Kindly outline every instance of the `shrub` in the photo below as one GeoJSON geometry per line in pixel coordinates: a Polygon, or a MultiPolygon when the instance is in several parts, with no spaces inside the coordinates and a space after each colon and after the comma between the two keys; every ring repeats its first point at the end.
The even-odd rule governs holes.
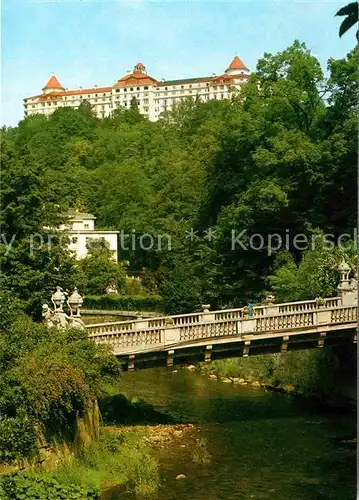
{"type": "Polygon", "coordinates": [[[91,499],[95,500],[99,499],[99,492],[94,488],[70,485],[63,485],[54,479],[44,476],[15,473],[16,474],[5,475],[0,478],[0,498],[3,500],[19,500],[23,499],[32,500],[70,500],[75,499],[80,500],[91,499]]]}
{"type": "Polygon", "coordinates": [[[37,442],[33,424],[27,417],[19,417],[15,418],[0,418],[0,462],[12,463],[18,460],[31,457],[37,450],[37,442]]]}
{"type": "Polygon", "coordinates": [[[107,294],[105,295],[93,295],[85,297],[84,302],[84,308],[93,309],[115,310],[152,311],[163,311],[163,300],[161,296],[157,295],[149,295],[145,296],[139,295],[132,295],[107,294]]]}

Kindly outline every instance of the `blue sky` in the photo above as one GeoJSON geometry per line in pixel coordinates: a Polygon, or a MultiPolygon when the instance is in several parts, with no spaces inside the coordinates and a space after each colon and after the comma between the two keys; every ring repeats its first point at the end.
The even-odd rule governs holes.
{"type": "Polygon", "coordinates": [[[305,1],[277,0],[255,1],[168,1],[156,2],[149,0],[118,1],[54,0],[3,0],[2,19],[2,101],[1,124],[14,125],[23,117],[22,98],[38,94],[53,72],[65,88],[92,87],[96,85],[110,85],[140,61],[146,64],[148,73],[158,79],[203,76],[223,72],[236,53],[250,69],[254,69],[257,61],[265,52],[277,52],[284,49],[296,39],[304,41],[325,68],[328,57],[342,58],[351,50],[355,42],[354,29],[339,39],[338,30],[342,18],[334,17],[335,12],[349,0],[327,2],[321,0],[305,1]]]}

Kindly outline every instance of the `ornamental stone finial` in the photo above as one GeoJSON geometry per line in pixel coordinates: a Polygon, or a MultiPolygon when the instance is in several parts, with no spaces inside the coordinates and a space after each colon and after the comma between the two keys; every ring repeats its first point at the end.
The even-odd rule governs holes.
{"type": "Polygon", "coordinates": [[[65,294],[58,285],[56,288],[56,292],[52,295],[51,300],[54,306],[53,311],[47,304],[43,304],[42,309],[42,315],[44,319],[44,322],[47,327],[54,327],[61,330],[73,328],[85,329],[85,326],[80,317],[80,308],[83,303],[83,297],[78,292],[77,288],[75,288],[72,294],[68,297],[67,304],[69,308],[70,314],[69,316],[63,309],[67,293],[65,294]]]}

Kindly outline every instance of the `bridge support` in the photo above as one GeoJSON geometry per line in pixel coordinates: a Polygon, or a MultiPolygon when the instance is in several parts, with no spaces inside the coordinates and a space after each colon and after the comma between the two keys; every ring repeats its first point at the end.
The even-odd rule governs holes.
{"type": "Polygon", "coordinates": [[[324,346],[325,339],[327,334],[326,332],[320,332],[318,341],[317,345],[319,348],[323,348],[324,346]]]}
{"type": "Polygon", "coordinates": [[[251,342],[250,340],[246,340],[244,343],[243,352],[243,357],[248,357],[249,353],[249,349],[251,342]]]}
{"type": "Polygon", "coordinates": [[[205,362],[209,362],[211,361],[212,349],[213,346],[211,345],[207,345],[206,348],[205,352],[205,356],[204,360],[205,362]]]}
{"type": "Polygon", "coordinates": [[[135,367],[135,354],[130,354],[128,358],[128,371],[133,371],[135,367]]]}
{"type": "Polygon", "coordinates": [[[282,340],[281,351],[282,354],[286,354],[288,349],[289,336],[284,336],[282,340]]]}
{"type": "Polygon", "coordinates": [[[168,350],[167,361],[167,365],[168,367],[172,367],[174,363],[174,350],[170,350],[169,352],[168,350]]]}

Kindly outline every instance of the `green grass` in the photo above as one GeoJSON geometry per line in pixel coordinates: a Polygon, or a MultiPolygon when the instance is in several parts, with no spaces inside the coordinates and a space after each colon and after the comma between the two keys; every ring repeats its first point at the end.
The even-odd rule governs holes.
{"type": "Polygon", "coordinates": [[[192,461],[197,464],[201,464],[206,465],[210,463],[211,461],[211,456],[208,450],[208,443],[206,438],[204,437],[199,437],[198,439],[197,437],[192,453],[192,461]]]}
{"type": "Polygon", "coordinates": [[[144,431],[135,430],[127,433],[116,434],[108,430],[104,429],[98,442],[94,442],[86,446],[79,456],[70,460],[54,470],[44,472],[45,475],[55,479],[61,484],[95,488],[103,490],[124,485],[137,493],[150,493],[156,491],[159,483],[159,476],[157,462],[151,454],[151,450],[144,431]]]}

